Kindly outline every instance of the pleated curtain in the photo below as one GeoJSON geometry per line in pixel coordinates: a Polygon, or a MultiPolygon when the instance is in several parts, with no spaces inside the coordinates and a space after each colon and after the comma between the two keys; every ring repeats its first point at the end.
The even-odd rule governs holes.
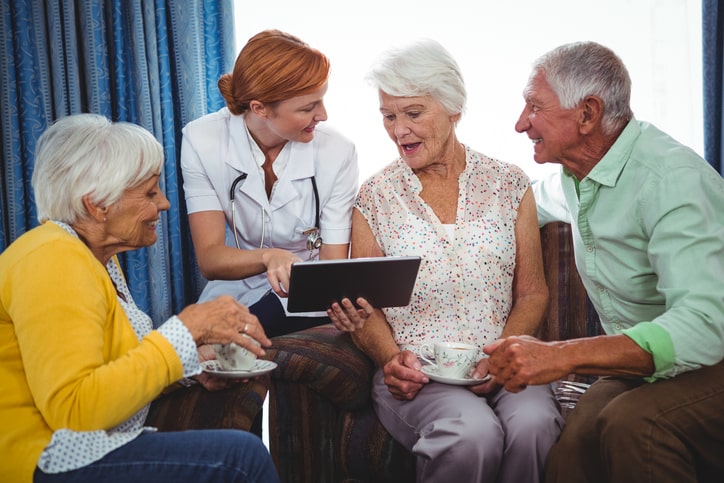
{"type": "Polygon", "coordinates": [[[724,156],[724,127],[723,123],[724,101],[724,5],[718,0],[702,0],[702,36],[703,64],[704,140],[705,158],[724,176],[724,167],[722,163],[724,156]]]}
{"type": "Polygon", "coordinates": [[[101,114],[115,121],[129,121],[140,125],[152,132],[163,146],[166,158],[161,185],[172,205],[158,226],[158,242],[152,247],[122,254],[121,260],[134,299],[139,307],[151,315],[156,325],[195,300],[205,282],[199,273],[190,239],[178,161],[182,127],[188,122],[224,105],[216,84],[220,74],[231,70],[235,58],[233,0],[2,0],[0,11],[0,96],[2,150],[0,194],[0,249],[4,250],[17,237],[38,224],[30,185],[36,139],[54,120],[72,114],[86,112],[101,114]]]}

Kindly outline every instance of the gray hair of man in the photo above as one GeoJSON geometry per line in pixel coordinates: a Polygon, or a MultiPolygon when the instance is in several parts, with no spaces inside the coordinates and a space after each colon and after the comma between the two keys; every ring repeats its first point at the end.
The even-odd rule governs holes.
{"type": "Polygon", "coordinates": [[[407,45],[391,49],[382,54],[373,65],[366,79],[375,87],[389,95],[400,97],[423,97],[429,95],[440,104],[449,115],[462,114],[466,107],[467,92],[461,71],[458,64],[447,50],[437,41],[430,39],[421,39],[407,45]]]}
{"type": "Polygon", "coordinates": [[[38,220],[42,223],[48,220],[56,220],[71,224],[90,217],[83,203],[83,197],[89,195],[93,204],[103,207],[110,206],[120,200],[125,190],[135,187],[155,174],[160,174],[163,163],[163,148],[150,132],[135,124],[124,122],[113,122],[102,116],[94,114],[76,114],[59,119],[42,134],[36,145],[35,165],[32,180],[38,220]]]}
{"type": "Polygon", "coordinates": [[[572,109],[588,95],[598,96],[603,102],[602,128],[604,133],[609,135],[622,128],[634,116],[630,107],[631,81],[628,71],[620,58],[610,49],[595,42],[587,41],[565,44],[560,46],[543,55],[533,63],[532,79],[538,72],[544,72],[548,83],[556,94],[563,109],[572,109]]]}

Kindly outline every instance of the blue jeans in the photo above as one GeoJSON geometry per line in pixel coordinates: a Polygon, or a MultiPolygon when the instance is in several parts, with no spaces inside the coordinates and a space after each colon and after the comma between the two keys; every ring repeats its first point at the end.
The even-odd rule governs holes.
{"type": "Polygon", "coordinates": [[[133,482],[175,483],[182,482],[196,483],[209,482],[278,483],[279,479],[269,453],[258,437],[243,430],[195,430],[172,432],[150,432],[142,434],[129,443],[113,451],[100,460],[80,469],[56,474],[47,474],[35,468],[34,483],[81,482],[97,482],[110,483],[133,482]]]}

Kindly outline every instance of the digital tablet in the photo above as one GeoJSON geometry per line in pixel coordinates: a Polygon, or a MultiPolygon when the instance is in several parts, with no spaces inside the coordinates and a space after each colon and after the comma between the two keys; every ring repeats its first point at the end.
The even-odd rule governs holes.
{"type": "Polygon", "coordinates": [[[288,312],[326,311],[332,303],[346,297],[354,302],[359,297],[363,297],[376,308],[402,306],[409,305],[421,260],[418,256],[342,259],[298,262],[292,264],[287,308],[288,312]]]}

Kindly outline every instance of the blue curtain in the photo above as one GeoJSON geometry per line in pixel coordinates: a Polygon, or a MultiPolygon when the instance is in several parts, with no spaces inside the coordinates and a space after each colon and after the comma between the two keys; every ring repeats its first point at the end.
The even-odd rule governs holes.
{"type": "Polygon", "coordinates": [[[724,99],[722,92],[724,88],[723,68],[724,62],[724,5],[721,5],[719,0],[702,0],[703,69],[704,131],[704,142],[705,158],[724,176],[723,155],[723,149],[724,127],[723,123],[724,99]]]}
{"type": "Polygon", "coordinates": [[[135,302],[159,324],[196,298],[204,282],[199,273],[190,239],[178,163],[181,128],[188,122],[224,105],[215,83],[220,75],[232,69],[235,54],[232,0],[2,0],[0,30],[0,65],[2,158],[0,192],[0,249],[4,250],[13,240],[37,224],[30,181],[33,168],[35,141],[54,119],[81,112],[99,113],[117,121],[134,122],[151,131],[164,146],[166,161],[161,185],[173,207],[161,219],[158,242],[152,247],[123,254],[121,260],[135,302]]]}

